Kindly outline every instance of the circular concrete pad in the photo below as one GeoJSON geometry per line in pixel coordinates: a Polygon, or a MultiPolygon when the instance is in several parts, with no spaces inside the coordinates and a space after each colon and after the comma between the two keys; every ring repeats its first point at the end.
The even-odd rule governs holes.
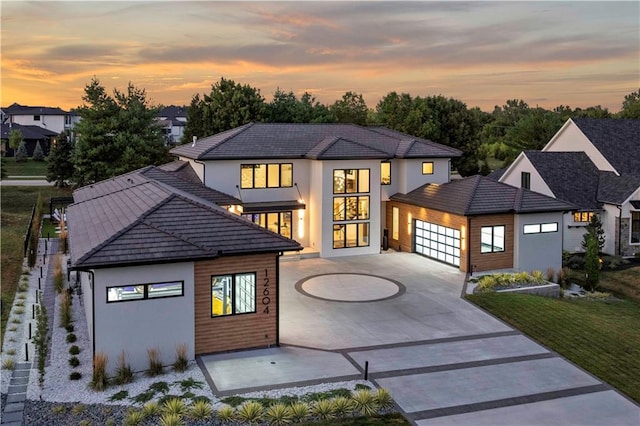
{"type": "Polygon", "coordinates": [[[388,299],[398,295],[404,293],[404,286],[387,278],[365,274],[341,273],[326,274],[309,277],[297,283],[296,288],[302,293],[315,298],[326,300],[344,302],[368,302],[388,299]]]}

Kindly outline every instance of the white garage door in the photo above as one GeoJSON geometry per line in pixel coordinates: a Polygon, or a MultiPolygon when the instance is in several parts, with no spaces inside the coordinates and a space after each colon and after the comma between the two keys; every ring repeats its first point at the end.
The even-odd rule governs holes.
{"type": "Polygon", "coordinates": [[[456,229],[446,227],[432,223],[416,220],[415,223],[415,239],[414,248],[415,252],[440,261],[460,267],[460,231],[456,229]]]}

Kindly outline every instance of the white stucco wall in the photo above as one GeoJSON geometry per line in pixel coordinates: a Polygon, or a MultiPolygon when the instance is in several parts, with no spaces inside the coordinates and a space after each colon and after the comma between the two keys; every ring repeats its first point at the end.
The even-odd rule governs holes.
{"type": "Polygon", "coordinates": [[[574,222],[573,215],[572,213],[567,213],[563,215],[564,228],[563,245],[565,250],[571,252],[583,252],[581,245],[583,237],[586,232],[586,227],[588,223],[582,222],[574,222]]]}
{"type": "Polygon", "coordinates": [[[522,152],[498,181],[505,183],[518,188],[521,187],[521,172],[530,172],[530,189],[534,191],[549,196],[556,197],[529,160],[522,152]]]}
{"type": "Polygon", "coordinates": [[[77,272],[78,276],[79,276],[82,289],[82,299],[87,325],[88,335],[92,342],[94,341],[93,334],[93,308],[92,299],[93,295],[92,291],[91,274],[88,272],[77,272]]]}
{"type": "Polygon", "coordinates": [[[314,182],[313,189],[309,191],[308,201],[306,215],[309,238],[308,243],[310,247],[321,252],[323,247],[322,232],[322,205],[325,192],[331,192],[331,189],[324,190],[322,185],[323,179],[323,162],[315,161],[310,164],[310,181],[314,182]]]}
{"type": "Polygon", "coordinates": [[[405,163],[403,170],[405,174],[405,179],[401,179],[401,185],[397,191],[405,194],[427,183],[433,183],[440,184],[448,182],[450,177],[450,163],[448,158],[428,158],[426,159],[405,159],[399,160],[405,163]],[[433,174],[427,175],[422,174],[422,162],[433,162],[433,174]]]}
{"type": "Polygon", "coordinates": [[[34,115],[16,115],[12,117],[12,122],[23,125],[33,125],[41,127],[54,132],[58,133],[62,132],[65,128],[64,121],[65,121],[64,116],[60,115],[40,115],[40,121],[34,121],[34,115]]]}
{"type": "Polygon", "coordinates": [[[95,350],[105,352],[109,358],[108,370],[112,373],[116,367],[118,357],[124,348],[127,359],[134,371],[141,371],[148,368],[147,349],[157,347],[160,351],[162,364],[169,365],[174,362],[176,346],[183,343],[188,344],[188,359],[194,359],[194,281],[193,262],[118,268],[100,269],[95,271],[93,298],[95,310],[95,350]],[[107,287],[122,285],[165,282],[184,281],[184,296],[107,303],[107,287]]]}
{"type": "Polygon", "coordinates": [[[569,120],[542,150],[543,151],[570,152],[585,152],[598,169],[604,171],[616,171],[613,167],[573,122],[569,120]]]}
{"type": "Polygon", "coordinates": [[[523,271],[528,271],[539,270],[544,272],[550,267],[557,271],[562,268],[563,233],[562,218],[562,212],[543,213],[515,215],[514,250],[514,268],[523,271]],[[551,223],[555,221],[558,225],[558,231],[556,232],[529,234],[524,234],[524,225],[533,224],[551,223]]]}

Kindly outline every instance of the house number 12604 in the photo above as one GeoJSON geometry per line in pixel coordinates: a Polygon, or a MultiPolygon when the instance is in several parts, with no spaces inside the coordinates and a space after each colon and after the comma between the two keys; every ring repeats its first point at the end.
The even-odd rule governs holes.
{"type": "Polygon", "coordinates": [[[263,311],[263,313],[268,314],[269,314],[270,294],[269,284],[270,280],[268,273],[268,269],[265,269],[265,276],[263,280],[262,299],[262,305],[264,306],[263,311]]]}

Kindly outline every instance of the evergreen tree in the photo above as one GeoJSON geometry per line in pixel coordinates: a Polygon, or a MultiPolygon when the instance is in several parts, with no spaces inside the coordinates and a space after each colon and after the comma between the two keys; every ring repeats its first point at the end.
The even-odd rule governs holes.
{"type": "Polygon", "coordinates": [[[72,142],[70,131],[65,130],[58,136],[57,140],[52,147],[48,158],[46,179],[50,182],[54,182],[54,185],[61,187],[66,186],[71,179],[74,173],[73,158],[73,140],[72,142]]]}
{"type": "Polygon", "coordinates": [[[605,243],[605,232],[603,228],[603,225],[597,214],[594,214],[591,218],[589,223],[586,228],[587,232],[583,235],[582,248],[586,251],[588,247],[588,241],[589,237],[594,237],[597,244],[598,253],[602,253],[605,243]]]}
{"type": "Polygon", "coordinates": [[[34,161],[44,161],[45,157],[44,152],[40,143],[40,141],[38,141],[34,149],[33,155],[32,158],[34,161]]]}
{"type": "Polygon", "coordinates": [[[28,160],[28,154],[25,141],[23,141],[25,140],[21,141],[15,153],[14,157],[16,162],[27,162],[28,160]]]}
{"type": "Polygon", "coordinates": [[[595,236],[592,234],[586,233],[585,274],[585,286],[588,291],[594,291],[599,281],[600,267],[600,260],[598,254],[598,242],[595,236]]]}

